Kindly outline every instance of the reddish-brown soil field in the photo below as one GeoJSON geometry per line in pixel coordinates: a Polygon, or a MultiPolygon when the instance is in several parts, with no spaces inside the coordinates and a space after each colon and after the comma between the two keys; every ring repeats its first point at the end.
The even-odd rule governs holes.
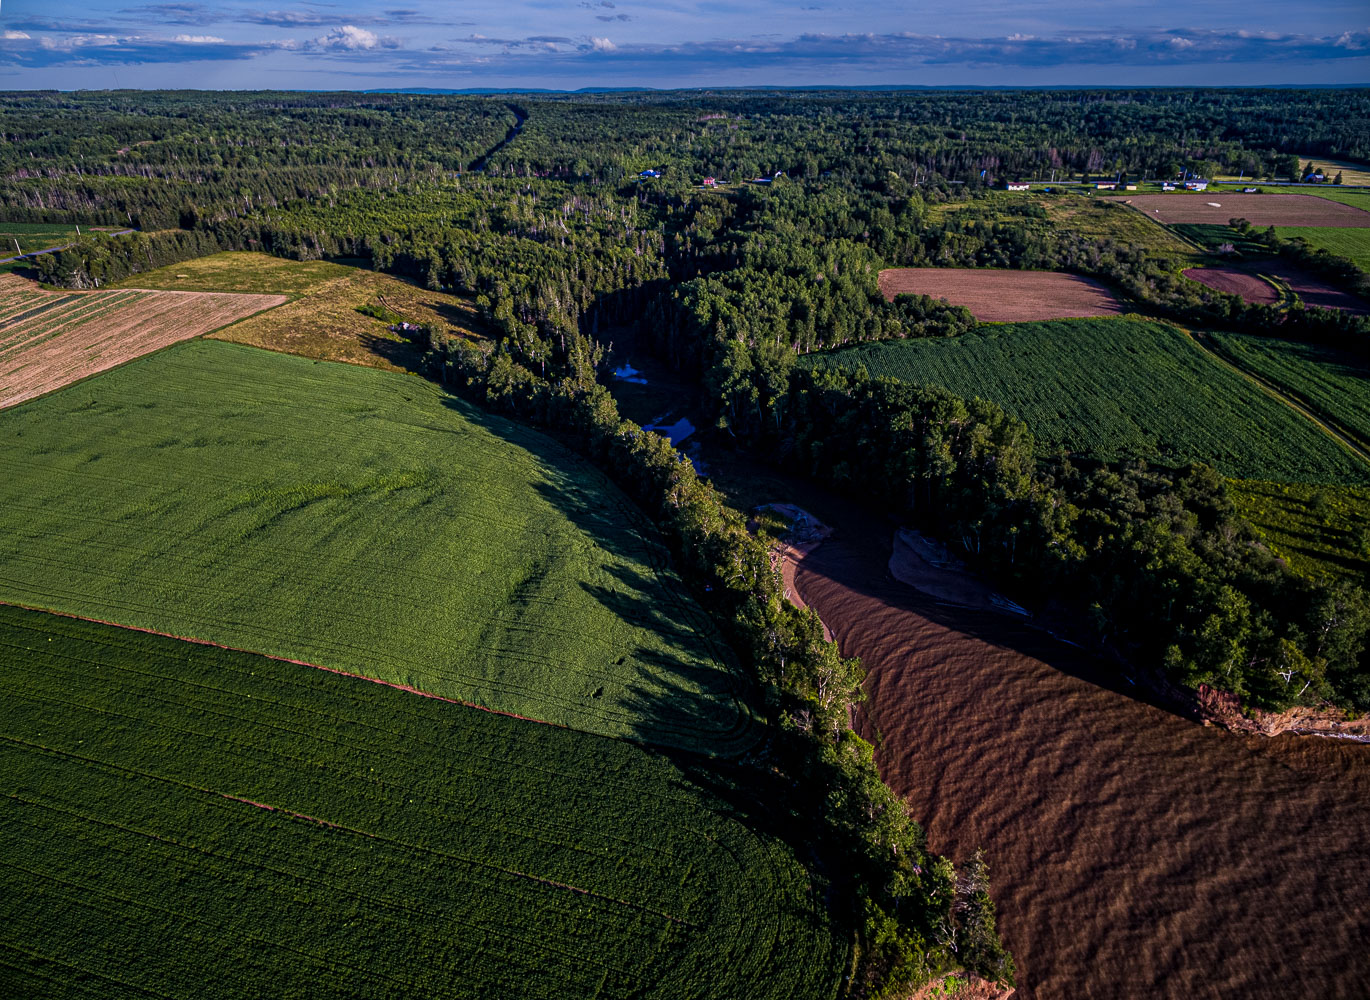
{"type": "Polygon", "coordinates": [[[1126,202],[1153,219],[1165,224],[1188,223],[1226,225],[1232,218],[1244,218],[1256,226],[1298,226],[1340,228],[1370,228],[1370,212],[1319,197],[1297,194],[1234,194],[1222,192],[1141,195],[1128,198],[1126,202]]]}
{"type": "Polygon", "coordinates": [[[888,300],[905,293],[926,295],[968,308],[978,320],[986,322],[1032,321],[1116,315],[1123,311],[1122,305],[1105,286],[1088,278],[1056,272],[949,268],[904,268],[883,270],[879,276],[879,288],[888,300]]]}
{"type": "Polygon", "coordinates": [[[985,848],[1001,931],[1019,966],[1017,1000],[1138,1000],[1240,997],[1255,1000],[1362,997],[1370,977],[1370,911],[1363,874],[1370,869],[1370,746],[1315,737],[1232,735],[1159,707],[1121,676],[1120,668],[1055,640],[1021,620],[983,610],[951,606],[889,577],[890,530],[876,518],[835,506],[821,509],[837,533],[798,565],[796,588],[836,634],[845,656],[859,656],[869,672],[859,731],[877,742],[880,771],[926,827],[931,849],[961,860],[985,848]]]}
{"type": "Polygon", "coordinates": [[[1269,274],[1287,283],[1306,305],[1332,309],[1340,309],[1359,315],[1370,315],[1370,303],[1356,296],[1327,284],[1315,276],[1283,261],[1259,265],[1261,273],[1269,274]]]}
{"type": "Polygon", "coordinates": [[[1239,268],[1225,267],[1191,268],[1182,272],[1186,277],[1217,290],[1238,295],[1249,302],[1260,304],[1273,304],[1281,299],[1275,288],[1258,275],[1269,275],[1287,284],[1306,305],[1347,311],[1359,315],[1370,314],[1370,304],[1356,296],[1327,284],[1315,276],[1286,262],[1273,260],[1254,263],[1239,268]]]}
{"type": "Polygon", "coordinates": [[[15,405],[182,340],[199,336],[286,301],[286,296],[215,293],[129,290],[65,293],[44,291],[33,283],[13,275],[0,276],[0,407],[15,405]]]}
{"type": "Polygon", "coordinates": [[[1272,285],[1253,274],[1230,268],[1218,267],[1188,268],[1183,271],[1183,275],[1210,288],[1226,293],[1238,295],[1248,302],[1258,304],[1273,305],[1282,298],[1272,285]]]}

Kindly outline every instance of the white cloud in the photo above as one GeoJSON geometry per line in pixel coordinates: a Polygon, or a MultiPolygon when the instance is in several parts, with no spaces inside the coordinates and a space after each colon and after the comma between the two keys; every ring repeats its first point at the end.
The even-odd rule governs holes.
{"type": "Polygon", "coordinates": [[[603,37],[592,37],[590,41],[594,51],[609,52],[615,51],[617,47],[609,38],[603,37]]]}
{"type": "Polygon", "coordinates": [[[21,31],[6,30],[3,35],[4,40],[12,41],[17,40],[27,40],[32,39],[30,35],[21,31]]]}
{"type": "Polygon", "coordinates": [[[219,37],[208,35],[198,35],[178,34],[171,39],[175,42],[191,44],[225,44],[226,40],[219,37]]]}

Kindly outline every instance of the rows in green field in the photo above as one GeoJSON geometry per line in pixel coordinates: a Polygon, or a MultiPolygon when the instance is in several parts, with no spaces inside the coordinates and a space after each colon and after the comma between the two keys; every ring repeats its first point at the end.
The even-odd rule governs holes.
{"type": "Polygon", "coordinates": [[[1363,270],[1370,271],[1370,228],[1281,227],[1275,231],[1283,239],[1300,238],[1314,248],[1321,249],[1350,260],[1363,270]]]}
{"type": "Polygon", "coordinates": [[[1227,483],[1228,494],[1239,514],[1255,527],[1274,553],[1285,559],[1294,571],[1310,577],[1322,579],[1344,579],[1363,585],[1370,570],[1370,489],[1362,487],[1232,480],[1227,483]]]}
{"type": "Polygon", "coordinates": [[[873,375],[891,376],[911,382],[942,385],[956,394],[992,400],[1027,423],[1042,447],[1112,461],[1131,457],[1173,466],[1200,460],[1233,477],[1293,481],[1361,483],[1370,479],[1370,472],[1350,453],[1306,418],[1207,354],[1175,326],[1140,319],[1118,318],[992,325],[952,339],[893,341],[863,345],[801,359],[809,366],[865,367],[873,375]]]}
{"type": "Polygon", "coordinates": [[[7,321],[0,317],[0,331],[7,331],[0,335],[0,357],[10,352],[30,349],[52,338],[74,326],[96,321],[117,309],[129,306],[156,293],[131,291],[92,294],[64,297],[38,314],[29,313],[26,318],[7,321]]]}
{"type": "Polygon", "coordinates": [[[1209,333],[1206,340],[1233,362],[1296,397],[1316,413],[1342,426],[1365,446],[1370,447],[1370,365],[1347,352],[1330,347],[1269,337],[1228,333],[1209,333]]]}
{"type": "Polygon", "coordinates": [[[309,667],[21,609],[0,608],[0,932],[0,980],[26,984],[32,995],[283,996],[323,991],[337,997],[831,997],[844,952],[794,851],[764,830],[772,819],[750,813],[758,795],[715,774],[706,784],[664,755],[614,740],[489,714],[309,667]]]}
{"type": "Polygon", "coordinates": [[[316,663],[579,729],[721,753],[736,753],[755,739],[737,662],[669,565],[656,531],[604,476],[551,439],[471,407],[424,380],[357,367],[319,362],[215,341],[190,341],[0,414],[0,599],[316,663]]]}

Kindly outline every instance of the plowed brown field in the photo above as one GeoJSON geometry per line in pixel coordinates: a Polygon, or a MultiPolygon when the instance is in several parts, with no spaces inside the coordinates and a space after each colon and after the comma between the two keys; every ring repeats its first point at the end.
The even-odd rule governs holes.
{"type": "Polygon", "coordinates": [[[1218,267],[1189,268],[1182,272],[1184,276],[1215,290],[1239,296],[1249,303],[1272,305],[1280,301],[1280,295],[1272,285],[1255,275],[1231,268],[1218,267]]]}
{"type": "Polygon", "coordinates": [[[46,291],[14,274],[0,277],[0,407],[11,406],[121,364],[171,344],[209,332],[286,301],[286,296],[134,290],[62,293],[46,291]]]}
{"type": "Polygon", "coordinates": [[[1184,271],[1184,276],[1216,290],[1238,295],[1248,302],[1260,304],[1275,304],[1281,297],[1270,283],[1258,276],[1267,275],[1285,283],[1308,306],[1347,311],[1359,315],[1370,313],[1370,303],[1347,292],[1329,285],[1306,271],[1280,260],[1270,260],[1247,265],[1242,268],[1224,267],[1191,268],[1184,271]]]}
{"type": "Polygon", "coordinates": [[[1157,221],[1167,224],[1227,224],[1232,218],[1244,218],[1256,226],[1298,226],[1340,228],[1370,228],[1370,212],[1326,199],[1304,194],[1232,194],[1224,192],[1199,192],[1201,193],[1139,195],[1126,199],[1127,203],[1157,221]]]}
{"type": "Polygon", "coordinates": [[[888,300],[905,293],[925,295],[968,308],[977,319],[986,322],[1009,322],[1091,317],[1121,314],[1123,306],[1104,285],[1087,278],[1059,272],[952,268],[903,268],[883,270],[879,276],[879,288],[888,300]]]}

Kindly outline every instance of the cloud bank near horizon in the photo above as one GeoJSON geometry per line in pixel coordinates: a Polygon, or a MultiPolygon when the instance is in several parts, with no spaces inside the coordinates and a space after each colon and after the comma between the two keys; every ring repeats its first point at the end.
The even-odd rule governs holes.
{"type": "Polygon", "coordinates": [[[195,86],[218,87],[512,87],[797,85],[946,84],[1091,84],[1358,83],[1370,80],[1370,27],[1355,25],[1357,5],[1336,0],[1319,6],[1317,17],[1283,3],[1217,1],[1185,12],[1188,25],[1170,25],[1179,9],[1158,5],[1149,12],[1128,7],[1133,24],[1102,23],[1122,12],[1079,3],[1048,4],[1037,0],[966,10],[950,2],[938,17],[879,0],[842,7],[796,6],[765,0],[745,9],[723,8],[713,0],[649,4],[620,0],[582,0],[573,6],[544,0],[513,0],[484,8],[416,0],[404,7],[309,1],[278,9],[225,2],[120,3],[116,0],[35,3],[13,0],[0,13],[0,72],[8,87],[195,86]]]}

